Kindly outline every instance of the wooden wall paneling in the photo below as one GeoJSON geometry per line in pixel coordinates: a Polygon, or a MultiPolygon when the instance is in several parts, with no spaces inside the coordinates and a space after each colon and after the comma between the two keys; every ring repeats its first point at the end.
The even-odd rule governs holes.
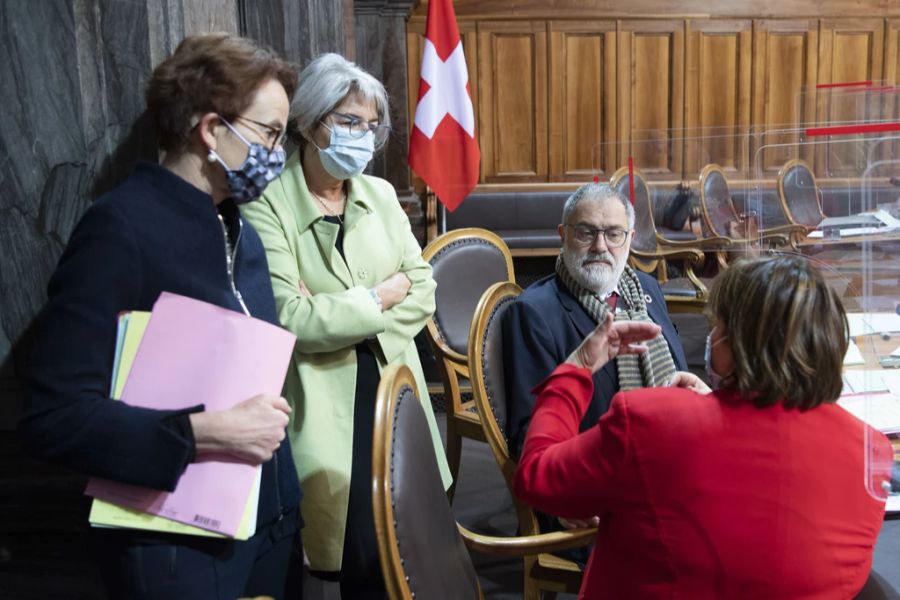
{"type": "MultiPolygon", "coordinates": [[[[885,48],[883,66],[883,79],[885,84],[896,88],[886,92],[886,97],[882,105],[883,109],[882,118],[888,121],[900,121],[900,19],[888,19],[885,24],[885,48]]],[[[900,161],[900,139],[883,145],[879,156],[880,160],[900,161]]],[[[888,134],[891,138],[900,137],[896,134],[888,134]]]]}
{"type": "Polygon", "coordinates": [[[549,56],[549,177],[551,181],[588,181],[595,174],[606,180],[615,169],[617,162],[614,142],[616,137],[616,23],[610,20],[590,22],[568,21],[550,21],[549,26],[550,47],[549,56]]]}
{"type": "Polygon", "coordinates": [[[751,72],[752,20],[703,20],[688,22],[686,38],[685,131],[685,179],[694,179],[705,165],[716,162],[728,173],[745,176],[749,163],[749,144],[747,135],[749,130],[751,110],[751,72]]]}
{"type": "MultiPolygon", "coordinates": [[[[676,16],[709,15],[719,18],[780,18],[839,17],[863,14],[891,16],[900,16],[900,3],[894,0],[720,0],[713,2],[706,0],[585,0],[514,0],[453,0],[457,17],[500,18],[595,19],[598,14],[606,18],[671,18],[676,16]]],[[[427,1],[422,0],[415,10],[415,15],[424,15],[427,11],[427,1]]]]}
{"type": "MultiPolygon", "coordinates": [[[[884,19],[822,19],[820,23],[818,83],[823,84],[852,81],[877,80],[883,75],[884,41],[884,19]]],[[[865,101],[871,94],[849,88],[834,88],[817,93],[817,119],[824,124],[872,120],[880,118],[865,101]]],[[[866,152],[862,145],[851,142],[849,137],[843,136],[824,144],[818,145],[815,163],[816,174],[821,177],[858,176],[865,170],[866,152]]]]}
{"type": "Polygon", "coordinates": [[[505,182],[546,181],[548,173],[547,154],[547,44],[546,23],[542,21],[488,21],[478,23],[478,73],[480,120],[481,129],[479,137],[482,159],[482,181],[490,183],[505,182]]]}
{"type": "Polygon", "coordinates": [[[816,148],[811,145],[799,146],[801,138],[797,128],[816,119],[816,89],[819,43],[818,20],[806,19],[802,20],[754,20],[752,110],[750,139],[749,178],[774,177],[783,164],[792,158],[801,158],[812,164],[816,148]]]}
{"type": "MultiPolygon", "coordinates": [[[[407,95],[409,111],[409,133],[411,136],[418,98],[419,84],[425,36],[425,20],[420,18],[409,19],[407,26],[407,95]]],[[[458,20],[458,26],[466,59],[469,82],[469,87],[472,98],[476,127],[476,136],[480,132],[477,73],[478,48],[476,23],[472,21],[458,20]]],[[[424,189],[425,183],[415,172],[411,171],[412,188],[420,192],[424,189]]],[[[481,181],[483,181],[484,174],[482,170],[481,181]]]]}
{"type": "Polygon", "coordinates": [[[683,172],[683,146],[681,139],[683,125],[684,85],[684,20],[623,20],[618,23],[618,135],[620,139],[618,162],[620,166],[627,164],[629,154],[634,156],[635,166],[643,171],[648,180],[658,179],[681,180],[683,172]]]}

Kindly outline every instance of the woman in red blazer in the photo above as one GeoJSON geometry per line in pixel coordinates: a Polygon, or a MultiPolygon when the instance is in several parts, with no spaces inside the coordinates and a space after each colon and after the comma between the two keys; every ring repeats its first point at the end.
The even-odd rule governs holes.
{"type": "Polygon", "coordinates": [[[714,282],[707,308],[714,323],[708,342],[707,368],[716,391],[711,392],[698,378],[686,374],[676,375],[675,387],[641,389],[618,393],[597,426],[579,435],[578,426],[592,394],[592,373],[619,353],[641,351],[633,342],[656,334],[648,325],[607,320],[536,389],[539,395],[516,477],[516,493],[526,502],[546,512],[571,518],[600,517],[598,536],[581,589],[582,598],[788,599],[851,598],[860,590],[869,574],[873,549],[884,516],[884,484],[889,480],[892,450],[885,437],[834,404],[842,390],[842,362],[848,343],[847,322],[839,299],[808,260],[791,256],[757,258],[733,265],[714,282]]]}

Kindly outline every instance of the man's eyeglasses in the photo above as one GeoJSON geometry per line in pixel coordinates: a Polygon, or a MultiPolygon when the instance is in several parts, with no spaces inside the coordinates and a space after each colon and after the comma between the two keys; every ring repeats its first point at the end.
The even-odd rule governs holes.
{"type": "Polygon", "coordinates": [[[264,130],[261,132],[252,127],[249,127],[266,140],[266,145],[269,150],[273,149],[277,146],[283,146],[286,138],[287,133],[285,129],[279,129],[267,124],[242,116],[237,116],[234,120],[239,120],[256,126],[264,130]]]}
{"type": "Polygon", "coordinates": [[[362,138],[369,131],[373,132],[375,147],[381,146],[386,140],[391,130],[390,126],[382,124],[370,122],[353,115],[332,111],[331,113],[336,118],[332,123],[333,126],[345,128],[354,139],[362,138]]]}
{"type": "Polygon", "coordinates": [[[627,239],[628,235],[628,231],[617,227],[605,229],[600,229],[584,225],[565,225],[574,231],[574,239],[580,246],[591,246],[595,244],[598,236],[602,234],[605,240],[607,246],[615,248],[621,247],[627,239]]]}

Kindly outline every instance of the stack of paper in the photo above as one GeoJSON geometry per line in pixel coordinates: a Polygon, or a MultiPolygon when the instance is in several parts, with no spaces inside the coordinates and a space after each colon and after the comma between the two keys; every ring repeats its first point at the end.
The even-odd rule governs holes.
{"type": "MultiPolygon", "coordinates": [[[[258,394],[279,394],[295,342],[294,336],[278,327],[214,305],[164,292],[155,305],[152,313],[129,313],[121,316],[111,394],[130,404],[157,409],[177,409],[203,403],[207,410],[224,410],[258,394]]],[[[261,467],[237,462],[232,457],[208,455],[187,467],[174,492],[170,493],[96,478],[90,481],[85,493],[96,498],[91,513],[91,524],[204,535],[224,535],[244,540],[255,532],[261,467]]]]}

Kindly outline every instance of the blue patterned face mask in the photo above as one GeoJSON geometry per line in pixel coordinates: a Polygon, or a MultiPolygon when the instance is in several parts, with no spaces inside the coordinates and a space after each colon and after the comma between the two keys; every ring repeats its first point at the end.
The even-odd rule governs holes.
{"type": "Polygon", "coordinates": [[[217,161],[224,167],[230,191],[230,196],[237,205],[248,203],[258,198],[269,183],[280,175],[284,167],[286,159],[285,151],[280,147],[270,150],[258,143],[251,143],[223,118],[219,117],[223,123],[242,141],[249,147],[248,155],[237,169],[230,169],[221,157],[213,150],[209,150],[209,161],[217,161]]]}

